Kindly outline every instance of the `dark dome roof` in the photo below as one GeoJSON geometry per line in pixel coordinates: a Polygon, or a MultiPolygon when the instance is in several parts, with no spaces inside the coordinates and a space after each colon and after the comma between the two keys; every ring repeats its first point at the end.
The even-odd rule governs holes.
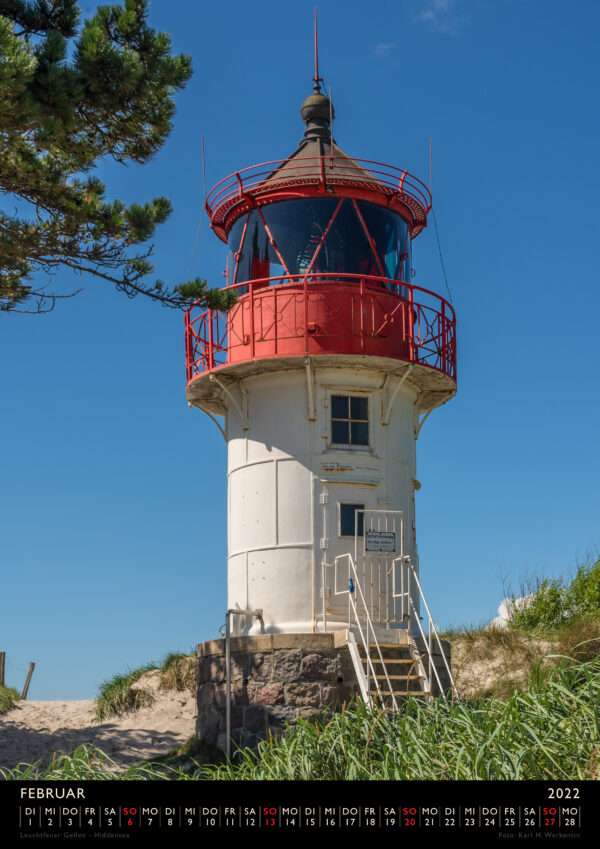
{"type": "Polygon", "coordinates": [[[304,100],[301,107],[301,117],[307,123],[317,120],[329,122],[331,117],[334,115],[332,105],[329,97],[321,93],[313,93],[304,100]]]}

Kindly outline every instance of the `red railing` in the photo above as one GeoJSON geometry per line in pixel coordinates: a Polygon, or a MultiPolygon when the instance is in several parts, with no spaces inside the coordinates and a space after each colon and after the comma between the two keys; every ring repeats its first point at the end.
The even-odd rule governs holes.
{"type": "Polygon", "coordinates": [[[338,153],[320,156],[273,160],[246,167],[223,178],[206,195],[205,206],[211,222],[221,224],[232,207],[246,199],[254,201],[262,195],[296,187],[315,185],[324,191],[332,187],[351,186],[392,196],[411,209],[418,219],[424,221],[431,208],[432,199],[430,191],[426,184],[407,171],[392,165],[372,160],[349,157],[338,153]]]}
{"type": "Polygon", "coordinates": [[[388,357],[430,367],[456,380],[456,321],[453,307],[439,295],[417,286],[382,277],[318,272],[310,275],[265,278],[237,284],[231,288],[239,292],[238,300],[228,312],[222,312],[193,305],[185,315],[186,378],[188,382],[216,369],[254,360],[313,355],[341,354],[388,357]]]}

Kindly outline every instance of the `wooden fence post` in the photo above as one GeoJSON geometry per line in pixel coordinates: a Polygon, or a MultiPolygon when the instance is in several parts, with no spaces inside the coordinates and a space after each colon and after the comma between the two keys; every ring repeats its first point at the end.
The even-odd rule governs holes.
{"type": "Polygon", "coordinates": [[[0,654],[0,686],[5,687],[5,664],[6,654],[3,650],[0,654]]]}
{"type": "Polygon", "coordinates": [[[30,662],[25,682],[20,696],[21,700],[27,699],[28,692],[31,681],[32,676],[35,668],[35,662],[30,662]]]}

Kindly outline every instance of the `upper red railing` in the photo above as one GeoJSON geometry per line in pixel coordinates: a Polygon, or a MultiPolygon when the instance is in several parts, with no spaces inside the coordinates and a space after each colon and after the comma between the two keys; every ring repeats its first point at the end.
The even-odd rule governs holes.
{"type": "Polygon", "coordinates": [[[386,163],[336,154],[319,155],[269,161],[246,167],[223,178],[208,193],[205,204],[213,228],[222,239],[226,241],[228,229],[236,218],[254,206],[287,198],[302,197],[315,193],[351,194],[368,199],[376,196],[387,205],[399,207],[411,217],[411,233],[414,237],[425,225],[432,202],[431,193],[426,184],[407,171],[386,163]]]}
{"type": "Polygon", "coordinates": [[[396,359],[432,368],[456,381],[456,319],[452,306],[436,293],[411,284],[374,275],[319,273],[260,279],[234,285],[240,296],[230,311],[221,312],[194,305],[185,315],[186,374],[188,382],[216,369],[251,361],[287,357],[330,355],[375,356],[396,359]]]}

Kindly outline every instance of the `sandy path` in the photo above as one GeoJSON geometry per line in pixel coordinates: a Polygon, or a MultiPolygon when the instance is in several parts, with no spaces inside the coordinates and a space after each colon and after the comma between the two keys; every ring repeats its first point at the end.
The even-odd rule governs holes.
{"type": "Polygon", "coordinates": [[[162,691],[152,686],[154,682],[145,676],[144,686],[154,691],[156,701],[152,706],[98,723],[94,719],[94,700],[64,701],[27,701],[18,703],[13,709],[0,716],[0,767],[12,767],[19,763],[30,763],[36,760],[50,758],[53,752],[71,752],[79,745],[86,743],[98,746],[120,765],[125,766],[141,760],[164,754],[186,741],[195,733],[195,702],[191,691],[162,691]]]}

